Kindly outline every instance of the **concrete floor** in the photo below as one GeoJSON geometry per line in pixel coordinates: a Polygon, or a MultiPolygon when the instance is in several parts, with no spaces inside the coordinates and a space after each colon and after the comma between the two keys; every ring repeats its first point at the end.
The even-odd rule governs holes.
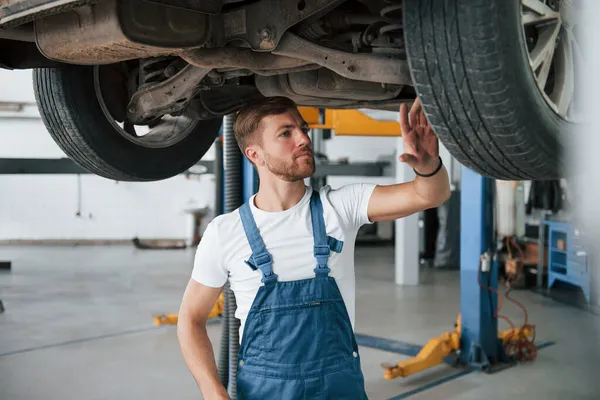
{"type": "MultiPolygon", "coordinates": [[[[0,400],[163,399],[168,396],[178,399],[197,399],[201,397],[181,358],[174,327],[152,327],[152,314],[175,312],[192,266],[193,251],[140,251],[128,246],[108,247],[50,247],[17,246],[0,248],[0,260],[13,260],[13,272],[0,273],[0,296],[7,310],[0,317],[0,400]]],[[[513,295],[527,305],[531,320],[538,327],[538,342],[555,341],[556,345],[541,350],[534,362],[517,366],[492,375],[472,373],[408,397],[412,399],[600,399],[598,372],[600,365],[600,318],[591,314],[533,293],[520,291],[513,295]]],[[[397,287],[393,282],[393,250],[387,247],[359,247],[356,256],[357,282],[357,333],[422,344],[430,338],[452,329],[459,306],[458,272],[428,271],[421,286],[409,288],[397,287]]],[[[369,399],[390,399],[456,373],[451,367],[443,365],[408,378],[387,381],[382,378],[381,363],[400,361],[405,356],[369,348],[361,348],[362,362],[369,399]]],[[[217,349],[221,329],[219,323],[209,326],[210,338],[217,349]]],[[[507,304],[504,310],[509,317],[521,322],[519,310],[507,304]]]]}

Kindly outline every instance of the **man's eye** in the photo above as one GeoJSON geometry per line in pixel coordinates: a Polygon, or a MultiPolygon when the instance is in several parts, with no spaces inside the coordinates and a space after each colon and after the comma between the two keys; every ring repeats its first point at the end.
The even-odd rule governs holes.
{"type": "Polygon", "coordinates": [[[280,136],[283,137],[287,137],[291,134],[290,133],[289,131],[285,131],[281,133],[280,136]]]}
{"type": "Polygon", "coordinates": [[[310,131],[311,130],[307,127],[303,127],[302,130],[305,135],[308,135],[310,131]]]}

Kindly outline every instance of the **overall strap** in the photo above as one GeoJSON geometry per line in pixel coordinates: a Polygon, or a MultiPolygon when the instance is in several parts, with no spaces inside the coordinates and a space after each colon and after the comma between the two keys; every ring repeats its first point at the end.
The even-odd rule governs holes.
{"type": "Polygon", "coordinates": [[[272,270],[272,258],[265,245],[252,214],[249,203],[245,202],[239,209],[242,223],[246,234],[247,239],[252,250],[252,254],[250,258],[246,263],[255,269],[258,268],[262,274],[262,282],[267,286],[274,284],[277,280],[277,274],[274,274],[272,270]]]}
{"type": "Polygon", "coordinates": [[[310,202],[311,217],[314,242],[314,255],[317,261],[317,265],[314,270],[317,277],[325,277],[329,275],[330,270],[327,264],[330,252],[330,248],[326,231],[323,213],[323,208],[319,193],[317,191],[313,191],[310,202]]]}

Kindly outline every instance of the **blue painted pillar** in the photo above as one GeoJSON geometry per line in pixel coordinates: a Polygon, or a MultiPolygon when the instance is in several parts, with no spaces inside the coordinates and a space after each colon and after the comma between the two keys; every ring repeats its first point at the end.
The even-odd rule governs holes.
{"type": "Polygon", "coordinates": [[[243,195],[243,201],[245,202],[253,195],[258,191],[258,175],[256,170],[252,164],[244,156],[242,168],[243,176],[242,182],[243,190],[242,197],[243,195]]]}
{"type": "Polygon", "coordinates": [[[460,293],[461,328],[460,361],[473,367],[486,369],[489,365],[501,360],[503,354],[497,337],[498,331],[497,319],[493,317],[497,303],[497,296],[489,291],[481,287],[479,281],[485,287],[490,286],[497,290],[498,275],[497,264],[495,260],[495,239],[493,218],[494,212],[494,180],[481,176],[463,166],[461,178],[461,243],[460,293]],[[481,266],[488,271],[480,272],[481,266]],[[482,258],[490,261],[482,263],[482,258]]]}

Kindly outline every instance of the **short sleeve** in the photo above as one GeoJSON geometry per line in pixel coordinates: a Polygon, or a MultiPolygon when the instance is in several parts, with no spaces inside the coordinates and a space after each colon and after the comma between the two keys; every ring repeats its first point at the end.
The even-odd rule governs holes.
{"type": "Polygon", "coordinates": [[[341,222],[348,228],[357,230],[363,225],[372,223],[368,217],[368,207],[370,198],[377,184],[361,183],[359,184],[349,184],[329,192],[328,196],[329,200],[342,220],[341,222]]]}
{"type": "Polygon", "coordinates": [[[218,226],[213,219],[208,225],[201,239],[196,251],[193,270],[191,276],[194,280],[204,285],[211,287],[222,287],[226,282],[228,278],[228,273],[226,268],[223,264],[221,254],[221,247],[219,243],[218,226]]]}

